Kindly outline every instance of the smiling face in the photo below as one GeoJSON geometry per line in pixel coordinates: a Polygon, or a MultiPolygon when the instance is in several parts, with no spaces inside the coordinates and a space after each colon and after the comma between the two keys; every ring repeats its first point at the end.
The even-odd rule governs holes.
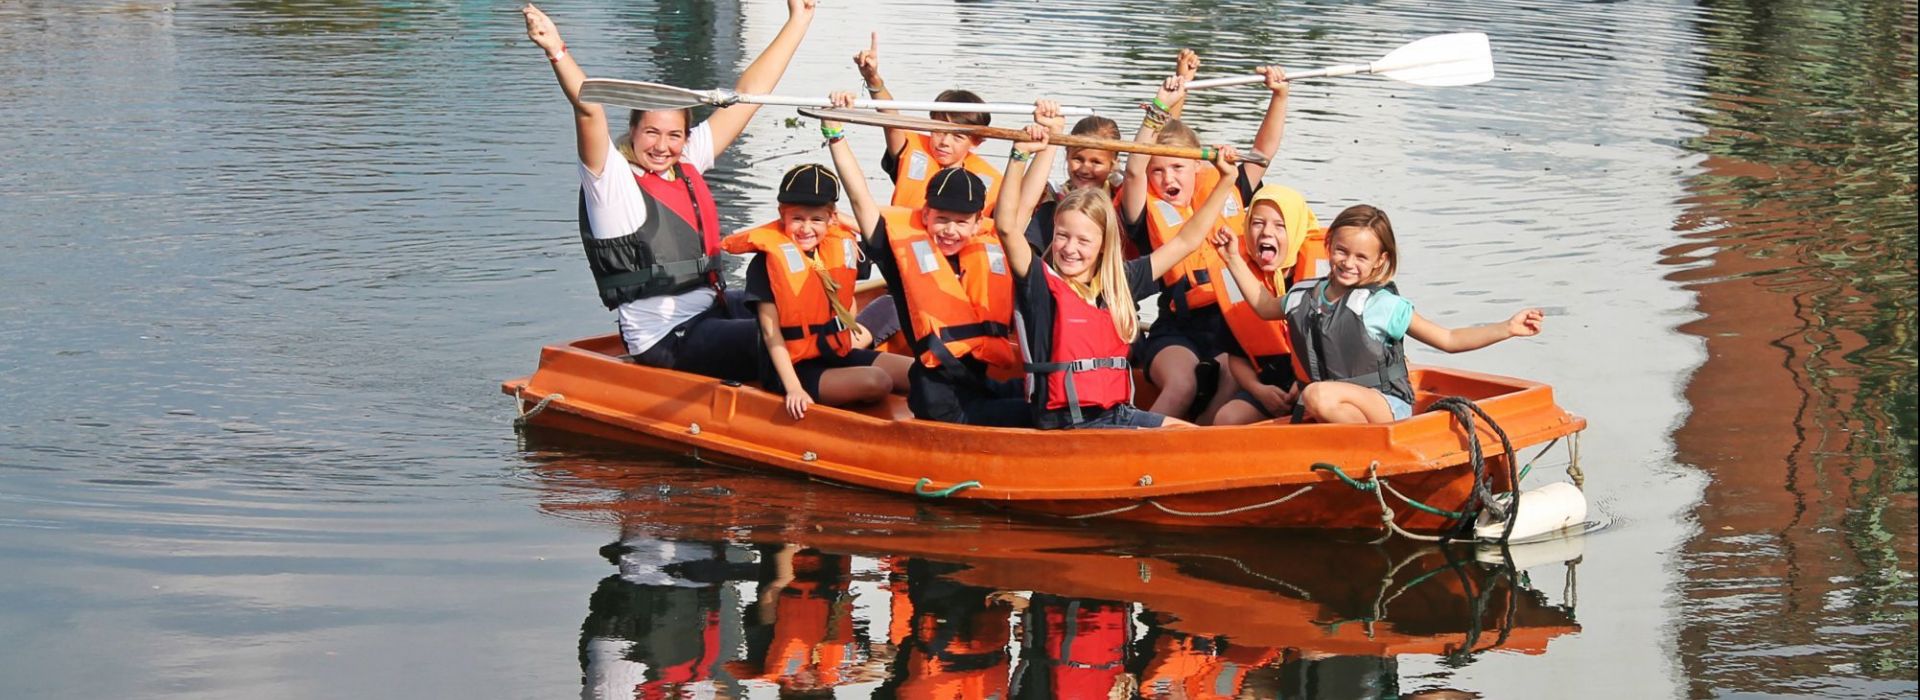
{"type": "Polygon", "coordinates": [[[1286,248],[1287,231],[1283,214],[1269,201],[1260,201],[1255,204],[1249,213],[1246,238],[1248,249],[1260,270],[1270,273],[1287,266],[1291,261],[1281,260],[1286,248]]]}
{"type": "Polygon", "coordinates": [[[633,125],[630,134],[630,141],[637,165],[651,173],[665,172],[675,163],[679,161],[687,141],[689,130],[685,111],[680,110],[657,110],[644,113],[638,122],[633,125]]]}
{"type": "Polygon", "coordinates": [[[931,236],[942,255],[951,256],[958,254],[968,241],[975,235],[980,218],[978,213],[962,213],[928,208],[922,210],[922,224],[931,236]]]}
{"type": "Polygon", "coordinates": [[[1148,161],[1147,174],[1147,181],[1154,195],[1177,207],[1188,207],[1192,200],[1197,172],[1197,164],[1190,160],[1158,156],[1154,156],[1148,161]]]}
{"type": "Polygon", "coordinates": [[[1115,165],[1115,157],[1114,152],[1089,148],[1068,149],[1068,190],[1096,187],[1105,188],[1115,165]]]}
{"type": "Polygon", "coordinates": [[[972,137],[963,134],[945,133],[931,133],[929,137],[929,143],[934,161],[941,168],[954,167],[970,155],[978,144],[972,137]]]}
{"type": "Polygon", "coordinates": [[[1370,228],[1359,226],[1343,226],[1331,232],[1328,239],[1330,264],[1330,276],[1333,282],[1343,287],[1349,288],[1372,283],[1388,263],[1389,254],[1383,251],[1381,240],[1370,228]]]}
{"type": "Polygon", "coordinates": [[[1101,225],[1080,211],[1062,209],[1054,217],[1054,234],[1047,251],[1048,260],[1062,276],[1084,283],[1090,280],[1099,262],[1104,241],[1105,231],[1101,225]]]}
{"type": "Polygon", "coordinates": [[[779,207],[781,224],[784,232],[804,252],[810,252],[817,249],[834,216],[833,207],[825,205],[815,206],[806,206],[790,204],[784,204],[779,207]]]}

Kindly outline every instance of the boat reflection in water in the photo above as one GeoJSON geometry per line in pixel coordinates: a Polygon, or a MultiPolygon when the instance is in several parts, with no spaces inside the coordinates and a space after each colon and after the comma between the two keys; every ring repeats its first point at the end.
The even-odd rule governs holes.
{"type": "Polygon", "coordinates": [[[1401,691],[1397,656],[1438,655],[1460,665],[1489,650],[1541,654],[1553,638],[1578,631],[1571,607],[1549,604],[1502,555],[1398,540],[1374,546],[1363,532],[1349,535],[1119,530],[1035,524],[881,494],[668,461],[607,460],[573,450],[534,455],[546,513],[617,526],[619,539],[600,551],[617,568],[593,593],[579,643],[586,698],[858,696],[924,698],[1419,698],[1401,691]]]}

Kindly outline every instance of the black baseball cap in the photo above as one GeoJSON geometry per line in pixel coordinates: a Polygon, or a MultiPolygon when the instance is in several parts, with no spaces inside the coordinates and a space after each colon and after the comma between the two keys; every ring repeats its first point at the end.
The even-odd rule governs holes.
{"type": "Polygon", "coordinates": [[[978,213],[986,207],[986,186],[979,177],[961,167],[949,167],[936,172],[927,184],[926,208],[961,213],[978,213]]]}
{"type": "Polygon", "coordinates": [[[816,164],[804,164],[791,169],[783,176],[777,195],[777,203],[807,206],[835,205],[839,198],[839,182],[837,176],[824,166],[816,164]]]}

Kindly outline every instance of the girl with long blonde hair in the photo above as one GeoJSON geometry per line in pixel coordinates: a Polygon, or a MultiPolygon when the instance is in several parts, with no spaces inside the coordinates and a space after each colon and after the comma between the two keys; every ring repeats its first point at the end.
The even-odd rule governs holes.
{"type": "MultiPolygon", "coordinates": [[[[1043,100],[1036,104],[1035,124],[1027,127],[1028,140],[1015,144],[994,219],[1016,281],[1016,300],[1023,322],[1022,347],[1027,356],[1028,394],[1038,428],[1140,428],[1189,423],[1132,407],[1132,374],[1128,359],[1130,343],[1139,334],[1136,299],[1158,292],[1158,277],[1203,244],[1217,223],[1229,189],[1220,187],[1194,212],[1194,224],[1150,255],[1126,259],[1122,251],[1122,232],[1118,215],[1107,195],[1094,188],[1070,191],[1052,210],[1051,235],[1038,241],[1045,229],[1032,216],[1055,156],[1048,140],[1064,126],[1056,104],[1043,100]],[[1033,265],[1037,253],[1045,264],[1033,265]]],[[[1231,147],[1222,146],[1212,165],[1223,173],[1231,173],[1238,156],[1231,147]]]]}

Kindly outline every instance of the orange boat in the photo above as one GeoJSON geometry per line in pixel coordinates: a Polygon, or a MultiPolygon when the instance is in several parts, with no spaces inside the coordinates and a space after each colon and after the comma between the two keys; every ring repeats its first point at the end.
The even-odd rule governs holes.
{"type": "MultiPolygon", "coordinates": [[[[756,387],[626,362],[620,337],[608,334],[545,348],[535,374],[503,383],[502,390],[518,399],[526,424],[685,451],[721,463],[780,470],[819,479],[885,491],[981,503],[1076,519],[1100,518],[1170,525],[1278,528],[1380,528],[1383,504],[1391,508],[1396,525],[1411,532],[1437,532],[1451,524],[1450,518],[1401,503],[1403,498],[1450,510],[1467,502],[1475,484],[1469,448],[1476,438],[1485,446],[1487,479],[1496,493],[1511,489],[1497,439],[1485,421],[1476,421],[1478,436],[1468,436],[1448,412],[1427,412],[1399,422],[1378,425],[1264,424],[1193,429],[1057,431],[976,427],[912,419],[903,397],[853,409],[816,406],[799,422],[785,414],[782,398],[756,387]],[[1390,489],[1368,490],[1370,474],[1390,489]]],[[[1472,399],[1504,429],[1516,451],[1583,431],[1586,422],[1555,404],[1552,387],[1534,382],[1454,369],[1414,367],[1410,374],[1422,411],[1444,396],[1472,399]]]]}

